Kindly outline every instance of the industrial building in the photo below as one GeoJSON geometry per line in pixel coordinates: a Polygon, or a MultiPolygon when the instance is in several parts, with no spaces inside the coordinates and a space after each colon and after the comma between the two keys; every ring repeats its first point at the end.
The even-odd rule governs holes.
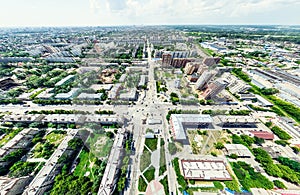
{"type": "Polygon", "coordinates": [[[256,98],[260,105],[264,107],[272,107],[273,105],[273,104],[264,98],[259,95],[256,95],[256,98]]]}
{"type": "Polygon", "coordinates": [[[251,88],[252,87],[243,81],[239,79],[235,76],[227,72],[226,72],[221,76],[229,83],[228,85],[229,91],[233,94],[243,93],[247,91],[247,90],[251,88]]]}

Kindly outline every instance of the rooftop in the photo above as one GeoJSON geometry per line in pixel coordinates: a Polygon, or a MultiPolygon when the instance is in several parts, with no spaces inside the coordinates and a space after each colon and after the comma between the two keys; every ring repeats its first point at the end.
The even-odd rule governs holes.
{"type": "Polygon", "coordinates": [[[206,180],[232,180],[232,179],[227,169],[225,162],[220,160],[181,160],[181,165],[183,174],[185,178],[185,179],[206,180]]]}

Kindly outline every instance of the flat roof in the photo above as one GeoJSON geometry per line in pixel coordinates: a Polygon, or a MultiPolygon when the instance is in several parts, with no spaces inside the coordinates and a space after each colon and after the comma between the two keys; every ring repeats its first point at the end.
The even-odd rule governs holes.
{"type": "Polygon", "coordinates": [[[68,76],[64,78],[55,84],[55,86],[59,86],[63,84],[74,77],[76,76],[74,75],[68,75],[68,76]]]}
{"type": "Polygon", "coordinates": [[[224,115],[220,115],[215,117],[220,120],[221,123],[257,123],[258,121],[252,117],[250,116],[230,116],[224,115]]]}
{"type": "Polygon", "coordinates": [[[182,140],[187,138],[186,133],[184,129],[184,125],[197,125],[205,123],[209,123],[209,124],[213,123],[213,119],[209,116],[211,115],[195,114],[172,114],[171,117],[171,123],[173,127],[173,129],[175,133],[176,139],[178,139],[182,140]]]}
{"type": "Polygon", "coordinates": [[[81,93],[77,98],[78,99],[101,99],[101,98],[103,94],[102,93],[92,94],[85,93],[81,93]]]}
{"type": "Polygon", "coordinates": [[[183,174],[185,179],[206,180],[232,180],[232,179],[227,169],[225,162],[221,160],[181,160],[181,165],[183,174]]]}
{"type": "Polygon", "coordinates": [[[228,155],[235,154],[240,157],[251,157],[252,155],[252,154],[247,147],[241,144],[224,144],[224,146],[226,150],[228,153],[228,155]]]}
{"type": "Polygon", "coordinates": [[[118,134],[117,134],[112,147],[103,176],[98,192],[98,195],[110,195],[114,189],[116,182],[116,177],[120,167],[119,167],[121,160],[120,156],[122,155],[124,136],[124,129],[120,129],[118,134]]]}
{"type": "Polygon", "coordinates": [[[113,84],[93,84],[90,88],[95,90],[99,90],[103,89],[107,91],[111,90],[113,86],[113,84]]]}
{"type": "Polygon", "coordinates": [[[273,140],[274,138],[274,134],[272,132],[262,131],[249,131],[250,133],[259,138],[265,139],[268,140],[273,140]]]}
{"type": "Polygon", "coordinates": [[[14,121],[12,122],[19,121],[26,121],[31,122],[35,121],[60,123],[69,122],[80,123],[85,122],[106,123],[116,123],[121,122],[121,118],[115,116],[107,115],[102,115],[92,114],[88,115],[78,114],[53,114],[49,115],[35,114],[30,114],[22,115],[18,114],[16,115],[7,115],[2,118],[3,121],[14,121]]]}
{"type": "Polygon", "coordinates": [[[67,99],[72,97],[79,89],[80,88],[75,88],[71,89],[68,93],[60,93],[55,96],[56,99],[62,99],[60,98],[64,99],[67,99]]]}

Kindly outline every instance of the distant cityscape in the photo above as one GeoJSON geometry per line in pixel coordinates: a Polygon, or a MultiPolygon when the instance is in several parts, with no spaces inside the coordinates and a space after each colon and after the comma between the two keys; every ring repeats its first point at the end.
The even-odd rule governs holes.
{"type": "Polygon", "coordinates": [[[232,194],[275,195],[300,195],[300,26],[252,25],[192,25],[170,26],[70,27],[18,28],[1,28],[0,34],[0,195],[85,194],[110,195],[228,195],[232,194]]]}

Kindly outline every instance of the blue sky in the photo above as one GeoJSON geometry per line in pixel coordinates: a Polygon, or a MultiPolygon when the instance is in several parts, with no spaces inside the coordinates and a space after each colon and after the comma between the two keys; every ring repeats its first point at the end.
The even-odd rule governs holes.
{"type": "Polygon", "coordinates": [[[113,25],[148,25],[171,24],[282,24],[280,25],[300,24],[300,0],[1,0],[0,13],[0,27],[15,26],[90,26],[113,25]]]}

